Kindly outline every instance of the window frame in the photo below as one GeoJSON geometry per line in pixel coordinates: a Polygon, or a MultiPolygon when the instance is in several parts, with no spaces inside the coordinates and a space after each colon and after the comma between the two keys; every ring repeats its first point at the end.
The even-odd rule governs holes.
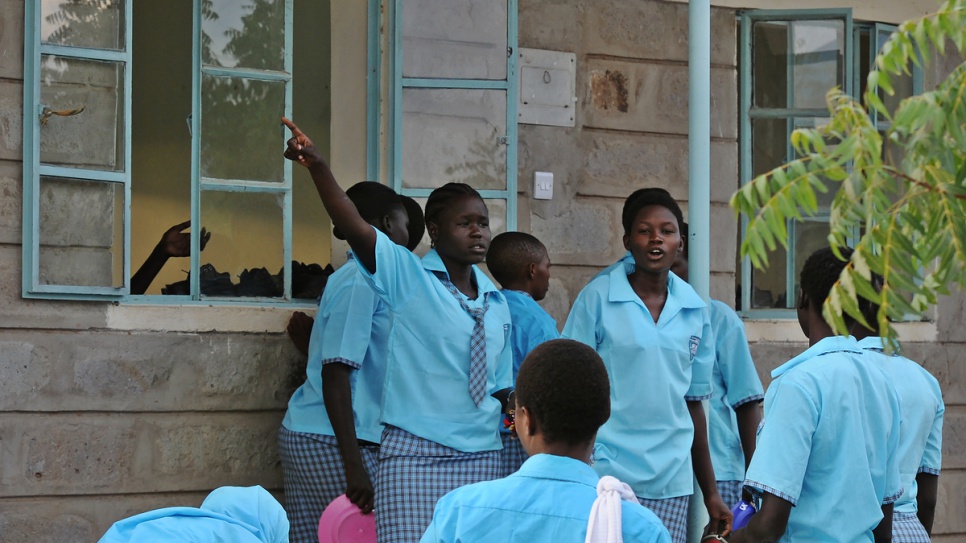
{"type": "Polygon", "coordinates": [[[296,300],[292,298],[292,163],[283,159],[282,182],[267,183],[250,180],[227,180],[203,178],[201,174],[202,114],[201,77],[208,75],[285,82],[283,115],[291,117],[293,87],[292,82],[293,16],[294,0],[282,0],[284,12],[284,54],[282,70],[264,70],[210,66],[203,63],[201,43],[202,29],[202,0],[192,1],[192,70],[190,214],[192,224],[201,224],[201,203],[205,191],[216,191],[277,194],[281,196],[283,279],[283,295],[277,298],[249,297],[207,297],[200,291],[200,228],[190,229],[190,295],[134,295],[130,293],[131,265],[131,201],[133,108],[132,104],[134,7],[133,0],[118,0],[121,4],[123,31],[120,50],[46,44],[42,43],[41,27],[43,12],[39,2],[26,2],[25,9],[23,167],[23,199],[24,209],[23,236],[22,297],[27,298],[66,300],[119,301],[125,304],[180,305],[229,305],[303,307],[314,307],[313,300],[296,300]],[[40,115],[44,106],[41,102],[40,64],[42,55],[48,54],[73,59],[118,62],[123,64],[123,127],[118,131],[124,138],[123,167],[114,172],[40,164],[40,115]],[[40,240],[40,176],[116,183],[124,187],[123,228],[123,275],[121,288],[40,284],[39,258],[40,240]]]}
{"type": "Polygon", "coordinates": [[[504,200],[506,204],[506,231],[517,230],[518,198],[518,149],[517,103],[518,89],[518,0],[505,0],[507,12],[507,59],[505,79],[427,78],[403,77],[403,23],[402,6],[405,0],[385,0],[389,31],[388,136],[388,153],[383,154],[380,149],[379,129],[381,122],[380,99],[383,89],[378,76],[382,60],[380,53],[380,0],[369,0],[369,60],[368,73],[370,78],[368,90],[367,119],[368,130],[367,171],[370,179],[378,179],[382,161],[386,160],[387,184],[400,194],[415,198],[426,198],[432,192],[431,188],[404,187],[402,177],[402,147],[403,89],[436,89],[503,90],[505,95],[506,134],[498,139],[506,148],[506,189],[476,189],[485,200],[504,200]]]}
{"type": "MultiPolygon", "coordinates": [[[[752,10],[741,12],[739,17],[739,182],[742,187],[753,179],[752,121],[759,119],[786,119],[793,124],[796,118],[828,118],[828,109],[784,108],[755,108],[752,104],[754,66],[752,46],[752,26],[761,21],[788,21],[839,20],[844,23],[844,68],[843,91],[857,99],[863,75],[859,73],[862,62],[859,40],[862,32],[870,32],[869,63],[870,67],[882,43],[880,39],[895,30],[896,26],[882,23],[853,21],[851,8],[836,9],[768,10],[752,10]]],[[[789,219],[788,224],[790,241],[786,252],[786,308],[752,308],[753,282],[753,269],[749,257],[740,258],[739,271],[742,288],[738,311],[744,317],[755,319],[794,319],[796,272],[794,264],[796,255],[794,234],[797,222],[789,219]]],[[[923,78],[921,69],[913,65],[913,95],[923,92],[923,78]]],[[[749,218],[742,215],[739,228],[740,240],[744,240],[749,218]]],[[[821,213],[808,220],[815,222],[828,222],[828,213],[821,213]]],[[[786,142],[786,162],[794,153],[790,142],[786,142]]],[[[788,95],[793,96],[794,88],[789,80],[788,95]]],[[[794,74],[789,69],[789,78],[794,74]]]]}

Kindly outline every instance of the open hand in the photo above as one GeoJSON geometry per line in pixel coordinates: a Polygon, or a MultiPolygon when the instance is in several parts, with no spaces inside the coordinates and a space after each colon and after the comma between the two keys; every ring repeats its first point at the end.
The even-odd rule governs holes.
{"type": "MultiPolygon", "coordinates": [[[[191,225],[190,220],[170,227],[164,234],[159,244],[163,250],[164,254],[170,257],[186,257],[190,255],[190,233],[183,232],[191,225]]],[[[200,249],[203,251],[211,235],[205,228],[202,228],[200,238],[200,249]]]]}

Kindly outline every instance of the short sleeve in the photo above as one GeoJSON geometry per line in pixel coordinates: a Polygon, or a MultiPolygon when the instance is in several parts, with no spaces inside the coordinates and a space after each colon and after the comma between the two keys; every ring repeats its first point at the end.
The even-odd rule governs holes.
{"type": "Polygon", "coordinates": [[[602,340],[598,331],[600,324],[600,310],[598,297],[595,291],[591,291],[586,287],[578,296],[573,305],[563,330],[562,337],[575,340],[585,344],[597,350],[602,340]]]}
{"type": "Polygon", "coordinates": [[[932,393],[936,398],[938,402],[936,413],[927,440],[920,466],[919,471],[935,475],[939,475],[942,459],[942,435],[944,414],[945,408],[938,382],[932,379],[930,383],[932,389],[932,393]]]}
{"type": "Polygon", "coordinates": [[[727,401],[733,409],[750,402],[760,401],[763,397],[764,391],[750,352],[743,322],[731,308],[719,302],[712,301],[712,324],[715,340],[716,359],[726,388],[727,401]]]}
{"type": "Polygon", "coordinates": [[[708,308],[701,308],[702,321],[702,332],[691,368],[691,384],[685,396],[685,401],[701,401],[709,399],[713,396],[712,373],[715,360],[715,342],[710,320],[710,314],[708,308]]]}
{"type": "Polygon", "coordinates": [[[393,242],[383,233],[374,227],[376,235],[375,255],[376,269],[372,274],[358,258],[354,258],[357,266],[368,284],[385,303],[391,308],[397,308],[411,298],[418,290],[415,286],[426,283],[427,275],[419,258],[406,248],[393,242]]]}
{"type": "Polygon", "coordinates": [[[344,363],[358,369],[363,363],[370,341],[373,316],[379,302],[374,292],[358,273],[352,280],[348,281],[337,290],[325,292],[312,332],[313,355],[318,357],[324,364],[333,362],[344,363]]]}
{"type": "Polygon", "coordinates": [[[767,492],[796,505],[800,495],[812,446],[812,437],[817,427],[819,414],[817,405],[808,392],[796,383],[785,382],[780,378],[770,386],[777,387],[759,432],[756,453],[752,458],[744,484],[760,492],[767,492]]]}

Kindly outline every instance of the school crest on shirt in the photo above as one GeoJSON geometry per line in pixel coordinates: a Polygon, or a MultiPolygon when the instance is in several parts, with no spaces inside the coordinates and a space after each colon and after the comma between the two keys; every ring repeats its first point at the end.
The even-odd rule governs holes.
{"type": "Polygon", "coordinates": [[[697,353],[701,337],[692,335],[690,338],[689,347],[690,357],[690,361],[694,362],[693,361],[697,353]]]}

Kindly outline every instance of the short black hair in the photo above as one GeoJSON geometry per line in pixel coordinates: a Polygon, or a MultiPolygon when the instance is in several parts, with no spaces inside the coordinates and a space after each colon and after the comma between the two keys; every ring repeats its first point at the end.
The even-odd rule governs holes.
{"type": "MultiPolygon", "coordinates": [[[[362,218],[373,225],[382,218],[397,209],[405,210],[402,199],[393,189],[380,183],[371,181],[363,181],[352,186],[346,190],[346,194],[355,206],[362,218]]],[[[341,231],[336,227],[332,233],[339,239],[346,239],[341,231]]]]}
{"type": "Polygon", "coordinates": [[[562,442],[573,446],[590,440],[610,416],[610,385],[607,371],[601,358],[591,347],[577,341],[566,339],[557,339],[540,344],[528,354],[521,365],[516,384],[516,401],[518,406],[526,407],[530,414],[537,419],[544,440],[549,443],[562,442]]]}
{"type": "Polygon", "coordinates": [[[687,222],[681,222],[679,230],[682,240],[682,250],[685,260],[689,260],[689,226],[687,222]]]}
{"type": "Polygon", "coordinates": [[[409,241],[406,248],[413,252],[421,241],[425,232],[425,222],[422,210],[418,203],[413,198],[406,196],[400,196],[403,205],[407,212],[409,220],[409,226],[408,230],[409,236],[409,241]]]}
{"type": "Polygon", "coordinates": [[[679,227],[684,223],[683,213],[679,205],[670,193],[664,189],[651,187],[653,188],[643,188],[633,192],[625,201],[622,212],[622,223],[625,235],[629,234],[633,223],[637,215],[642,208],[652,205],[656,205],[664,207],[671,211],[677,220],[679,227]]]}
{"type": "Polygon", "coordinates": [[[482,201],[483,200],[480,194],[470,186],[464,183],[460,183],[450,182],[433,190],[428,198],[425,209],[425,223],[435,222],[443,211],[449,206],[452,201],[464,196],[474,196],[482,201]]]}
{"type": "Polygon", "coordinates": [[[538,263],[548,254],[545,246],[534,236],[521,232],[505,232],[494,237],[491,242],[486,257],[487,267],[497,281],[503,286],[516,280],[524,279],[528,268],[531,263],[538,263]]]}
{"type": "MultiPolygon", "coordinates": [[[[800,276],[800,287],[802,291],[808,298],[809,302],[821,312],[821,306],[828,297],[833,286],[839,279],[840,274],[846,266],[853,252],[852,248],[844,247],[838,248],[839,252],[845,260],[840,259],[835,253],[831,247],[824,247],[813,252],[805,261],[800,276]]],[[[845,319],[851,319],[846,314],[845,319]]]]}

